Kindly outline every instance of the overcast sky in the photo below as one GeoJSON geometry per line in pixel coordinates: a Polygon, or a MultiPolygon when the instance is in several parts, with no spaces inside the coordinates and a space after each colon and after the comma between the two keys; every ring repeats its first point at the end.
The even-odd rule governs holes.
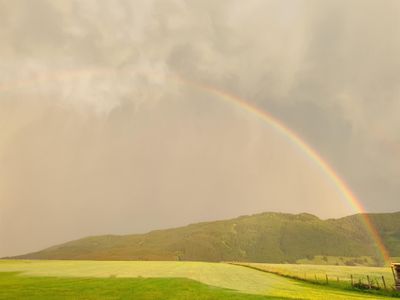
{"type": "Polygon", "coordinates": [[[284,136],[253,115],[188,82],[212,86],[238,96],[269,112],[313,147],[337,172],[350,187],[369,212],[400,211],[400,0],[320,0],[156,1],[0,0],[0,256],[20,254],[88,235],[134,233],[208,220],[221,219],[265,211],[310,212],[323,218],[343,216],[355,212],[343,200],[339,190],[314,162],[284,136]]]}

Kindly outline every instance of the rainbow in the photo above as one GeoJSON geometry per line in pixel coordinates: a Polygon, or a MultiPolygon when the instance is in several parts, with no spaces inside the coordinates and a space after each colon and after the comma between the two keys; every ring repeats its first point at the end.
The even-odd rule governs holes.
{"type": "MultiPolygon", "coordinates": [[[[308,158],[316,164],[319,168],[335,185],[344,199],[346,204],[356,211],[360,213],[362,222],[369,233],[377,247],[378,252],[385,263],[390,263],[390,255],[380,235],[362,204],[353,193],[345,182],[329,164],[321,156],[321,155],[303,140],[294,131],[290,129],[268,112],[260,108],[246,100],[212,85],[197,82],[189,80],[178,75],[169,77],[181,83],[206,91],[218,97],[217,98],[237,107],[261,120],[287,139],[297,148],[301,150],[308,158]]],[[[61,80],[70,79],[78,75],[93,74],[106,74],[111,72],[107,69],[84,69],[79,70],[72,70],[57,72],[31,79],[5,84],[0,84],[0,92],[18,88],[24,88],[33,84],[38,83],[50,82],[56,80],[61,80]]]]}
{"type": "Polygon", "coordinates": [[[178,77],[179,81],[183,82],[207,91],[215,95],[219,98],[238,107],[243,110],[255,116],[266,123],[276,131],[284,136],[307,156],[312,161],[318,166],[323,173],[327,175],[330,180],[334,183],[345,200],[346,204],[350,205],[352,209],[360,213],[362,222],[370,234],[378,249],[379,254],[385,263],[390,262],[390,256],[388,251],[383,242],[381,237],[362,204],[353,193],[346,183],[328,163],[321,156],[321,155],[303,140],[296,133],[290,129],[268,112],[252,104],[248,101],[228,92],[213,86],[191,81],[180,77],[178,77]]]}

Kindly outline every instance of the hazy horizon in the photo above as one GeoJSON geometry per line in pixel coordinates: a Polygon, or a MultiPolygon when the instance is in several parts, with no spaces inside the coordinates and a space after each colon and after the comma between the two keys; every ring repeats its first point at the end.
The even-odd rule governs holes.
{"type": "Polygon", "coordinates": [[[317,152],[350,188],[368,212],[399,212],[400,174],[400,2],[396,0],[290,0],[246,1],[122,0],[110,2],[86,1],[15,0],[0,3],[0,169],[0,257],[25,253],[81,237],[102,234],[142,233],[152,230],[269,211],[292,213],[310,213],[322,218],[340,217],[359,212],[344,197],[333,180],[290,139],[253,114],[206,90],[187,83],[192,82],[226,91],[271,114],[317,152]]]}

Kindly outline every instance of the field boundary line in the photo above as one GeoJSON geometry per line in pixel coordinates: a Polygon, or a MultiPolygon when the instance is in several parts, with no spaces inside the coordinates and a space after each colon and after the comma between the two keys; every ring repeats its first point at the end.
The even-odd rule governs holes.
{"type": "Polygon", "coordinates": [[[275,275],[301,282],[312,285],[322,286],[326,287],[330,289],[351,291],[357,293],[382,296],[390,298],[400,298],[400,294],[397,293],[391,294],[390,291],[386,290],[390,294],[384,293],[374,293],[370,290],[364,290],[353,288],[355,287],[349,288],[344,288],[337,286],[323,283],[323,282],[314,281],[306,279],[294,275],[279,273],[281,272],[276,272],[269,270],[262,269],[255,266],[248,265],[244,263],[236,262],[226,262],[227,264],[231,264],[231,265],[244,267],[258,271],[275,275]]]}

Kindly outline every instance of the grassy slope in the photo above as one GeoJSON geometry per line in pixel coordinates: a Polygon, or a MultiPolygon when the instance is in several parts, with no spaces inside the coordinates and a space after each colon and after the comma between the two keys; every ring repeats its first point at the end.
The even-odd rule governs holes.
{"type": "MultiPolygon", "coordinates": [[[[298,215],[274,213],[264,213],[251,216],[245,216],[230,220],[202,223],[171,229],[154,231],[147,234],[118,236],[113,235],[90,237],[49,248],[42,251],[18,257],[19,258],[52,259],[85,259],[108,260],[181,260],[226,261],[279,262],[295,262],[299,259],[310,258],[316,255],[333,256],[376,256],[377,251],[374,243],[366,232],[359,215],[351,216],[339,219],[321,220],[314,216],[307,214],[298,215]]],[[[393,256],[400,256],[400,212],[391,214],[374,214],[370,216],[376,224],[393,256]]]]}
{"type": "MultiPolygon", "coordinates": [[[[96,293],[101,293],[105,295],[127,295],[134,288],[143,292],[143,298],[138,297],[135,299],[161,299],[156,296],[152,297],[151,291],[155,291],[159,288],[161,292],[170,295],[174,300],[184,296],[174,298],[173,295],[184,295],[184,291],[198,291],[201,296],[203,292],[214,297],[210,290],[210,286],[234,290],[244,293],[255,294],[286,298],[319,299],[380,299],[379,297],[304,283],[279,276],[258,271],[243,267],[218,263],[172,262],[137,262],[62,261],[4,261],[0,262],[0,272],[22,272],[22,274],[14,278],[10,275],[4,275],[7,280],[0,280],[0,298],[6,296],[29,290],[32,295],[46,293],[43,289],[48,285],[49,293],[53,291],[58,294],[69,293],[72,288],[74,293],[89,293],[86,299],[95,298],[96,293]],[[130,280],[129,278],[140,278],[165,278],[160,281],[152,281],[130,280]],[[176,281],[176,278],[187,278],[205,284],[205,286],[192,281],[176,281]],[[115,288],[122,290],[116,294],[115,288]],[[163,281],[169,277],[169,281],[163,281]],[[83,279],[84,277],[93,279],[83,279]]],[[[225,291],[218,290],[222,298],[203,298],[206,299],[237,299],[225,294],[225,291]]],[[[186,299],[203,299],[200,297],[189,297],[186,299]]],[[[168,299],[165,295],[162,299],[168,299]]]]}

